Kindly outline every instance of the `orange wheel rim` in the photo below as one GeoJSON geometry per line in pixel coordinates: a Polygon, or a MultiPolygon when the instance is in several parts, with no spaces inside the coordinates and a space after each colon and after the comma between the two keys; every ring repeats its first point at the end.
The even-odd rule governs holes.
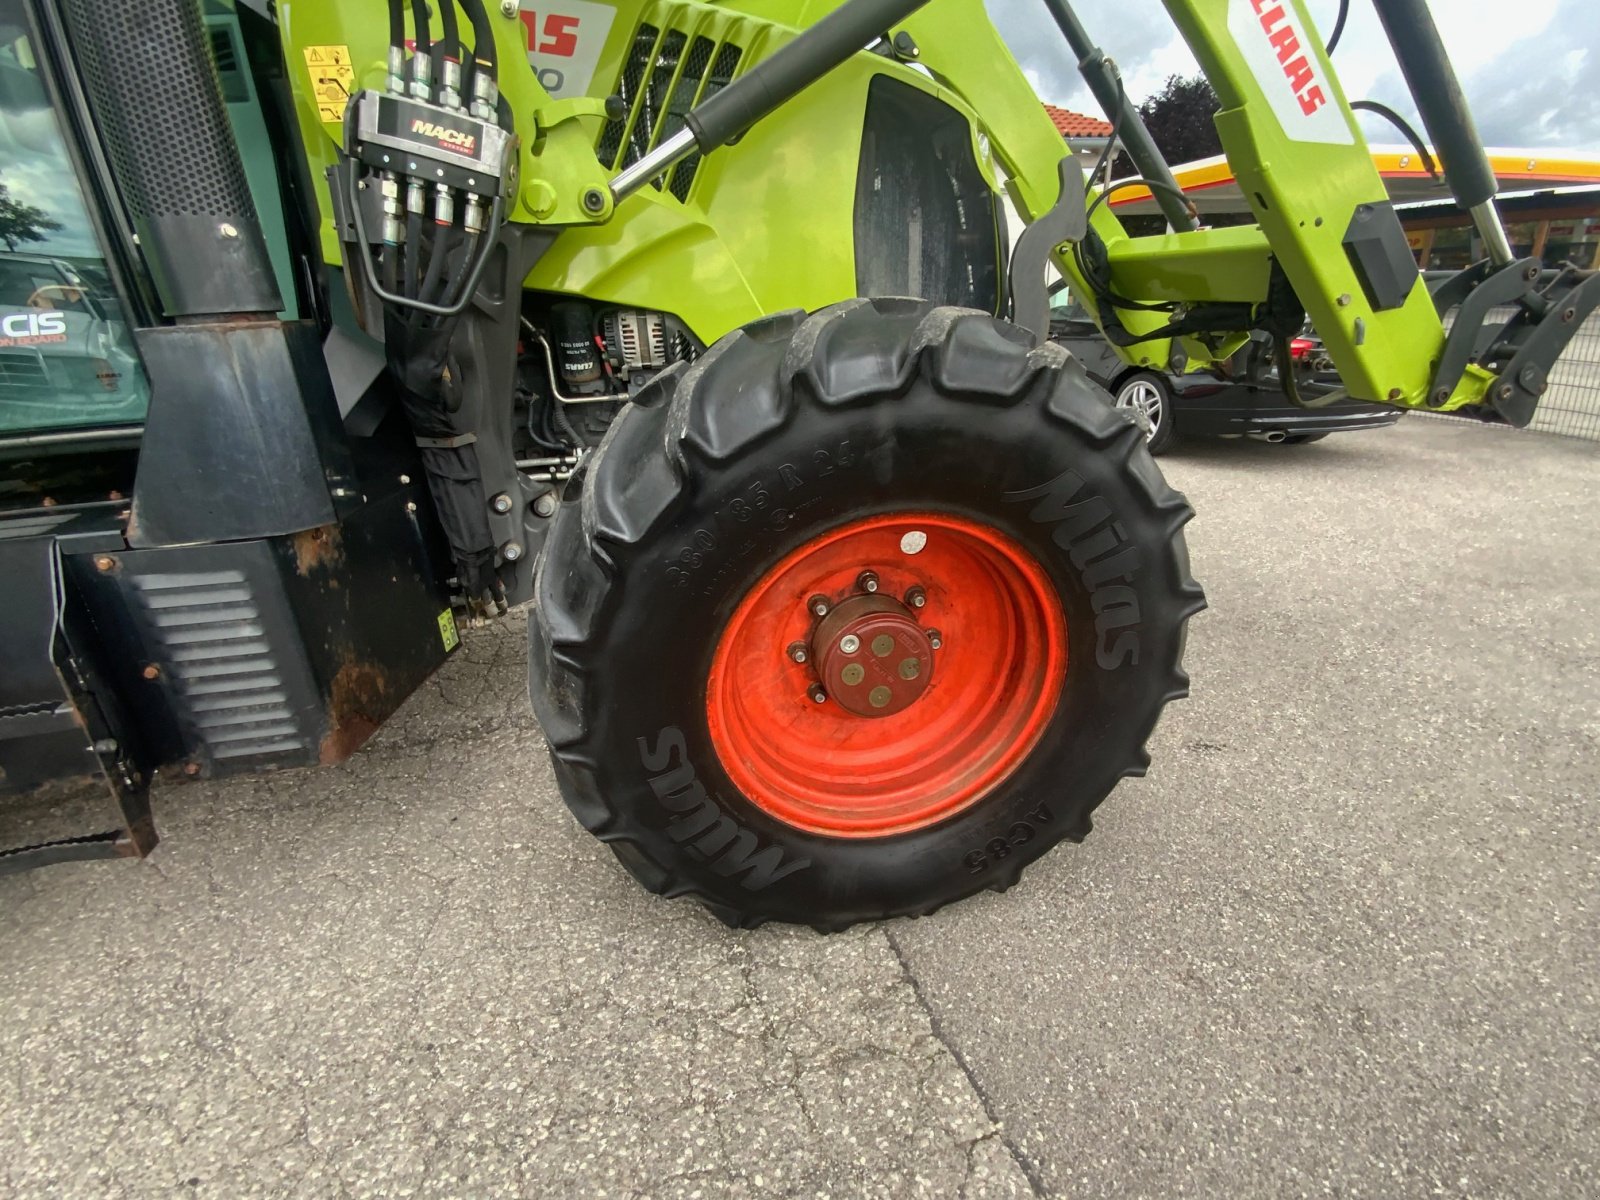
{"type": "Polygon", "coordinates": [[[912,512],[861,518],[809,540],[765,573],[746,594],[719,638],[708,680],[707,715],[711,739],[728,778],[761,810],[793,826],[830,837],[880,837],[909,832],[948,818],[975,804],[1006,780],[1033,750],[1056,710],[1067,663],[1067,635],[1056,589],[1031,554],[994,528],[952,515],[912,512]]]}

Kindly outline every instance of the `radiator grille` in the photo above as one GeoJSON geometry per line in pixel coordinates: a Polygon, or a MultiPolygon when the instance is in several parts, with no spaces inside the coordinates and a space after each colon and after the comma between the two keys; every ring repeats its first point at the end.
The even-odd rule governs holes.
{"type": "Polygon", "coordinates": [[[183,710],[210,754],[217,760],[304,752],[313,744],[289,703],[289,692],[261,618],[260,608],[243,571],[138,574],[133,578],[151,626],[162,645],[168,672],[183,710]]]}
{"type": "MultiPolygon", "coordinates": [[[[604,124],[596,147],[600,162],[615,172],[629,166],[662,141],[684,128],[684,117],[691,107],[709,98],[732,80],[743,56],[743,47],[730,40],[721,41],[708,34],[644,23],[640,25],[614,91],[627,105],[624,117],[604,124]]],[[[667,189],[680,200],[687,200],[701,158],[697,152],[673,168],[667,189]]],[[[660,189],[661,178],[651,182],[660,189]]]]}

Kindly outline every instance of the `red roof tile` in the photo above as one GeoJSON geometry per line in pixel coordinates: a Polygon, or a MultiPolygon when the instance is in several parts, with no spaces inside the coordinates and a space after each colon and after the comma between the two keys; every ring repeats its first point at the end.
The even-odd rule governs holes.
{"type": "Polygon", "coordinates": [[[1064,138],[1101,138],[1110,136],[1112,128],[1109,123],[1095,117],[1046,104],[1042,106],[1064,138]]]}

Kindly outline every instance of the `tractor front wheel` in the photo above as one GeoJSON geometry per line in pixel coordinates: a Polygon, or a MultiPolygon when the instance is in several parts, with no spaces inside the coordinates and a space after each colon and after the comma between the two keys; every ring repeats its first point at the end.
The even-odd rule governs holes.
{"type": "Polygon", "coordinates": [[[1192,511],[1162,479],[1138,432],[1065,352],[981,313],[877,299],[770,317],[720,340],[695,364],[665,372],[618,419],[567,491],[539,564],[530,656],[531,691],[567,804],[649,889],[694,896],[732,925],[783,919],[832,930],[875,917],[922,914],[983,888],[1003,889],[1051,845],[1087,834],[1090,814],[1120,778],[1144,772],[1146,740],[1164,703],[1187,690],[1180,663],[1184,621],[1203,605],[1180,534],[1192,511]]]}

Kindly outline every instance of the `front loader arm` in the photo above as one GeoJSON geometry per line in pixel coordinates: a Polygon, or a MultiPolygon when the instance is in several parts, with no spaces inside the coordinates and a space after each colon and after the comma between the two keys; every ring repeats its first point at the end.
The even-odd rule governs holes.
{"type": "Polygon", "coordinates": [[[1482,404],[1494,376],[1479,367],[1468,370],[1443,403],[1436,403],[1430,384],[1446,338],[1440,318],[1417,270],[1403,230],[1303,0],[1166,0],[1166,6],[1222,103],[1215,120],[1231,169],[1280,267],[1326,345],[1350,394],[1361,398],[1437,410],[1482,404]]]}
{"type": "MultiPolygon", "coordinates": [[[[1466,413],[1526,425],[1556,357],[1588,312],[1600,306],[1600,277],[1568,268],[1551,277],[1535,261],[1513,261],[1493,203],[1494,184],[1425,0],[1375,0],[1460,205],[1474,216],[1492,256],[1430,295],[1304,0],[1162,0],[1221,101],[1216,123],[1230,166],[1258,224],[1250,228],[1202,229],[1173,193],[1172,181],[1105,58],[1089,41],[1068,0],[1043,0],[1080,59],[1079,66],[1146,175],[1174,230],[1156,237],[1129,237],[1097,190],[1089,190],[1090,223],[1082,246],[1059,246],[1054,262],[1125,360],[1135,365],[1193,366],[1229,355],[1252,327],[1282,336],[1309,315],[1353,397],[1405,407],[1466,413]],[[1517,318],[1491,336],[1485,328],[1489,308],[1516,304],[1517,318]],[[1442,318],[1459,305],[1458,317],[1448,334],[1442,318]]],[[[922,62],[980,113],[1020,211],[1035,220],[1055,201],[1060,144],[1026,82],[974,0],[936,0],[904,22],[923,50],[922,62]]]]}

